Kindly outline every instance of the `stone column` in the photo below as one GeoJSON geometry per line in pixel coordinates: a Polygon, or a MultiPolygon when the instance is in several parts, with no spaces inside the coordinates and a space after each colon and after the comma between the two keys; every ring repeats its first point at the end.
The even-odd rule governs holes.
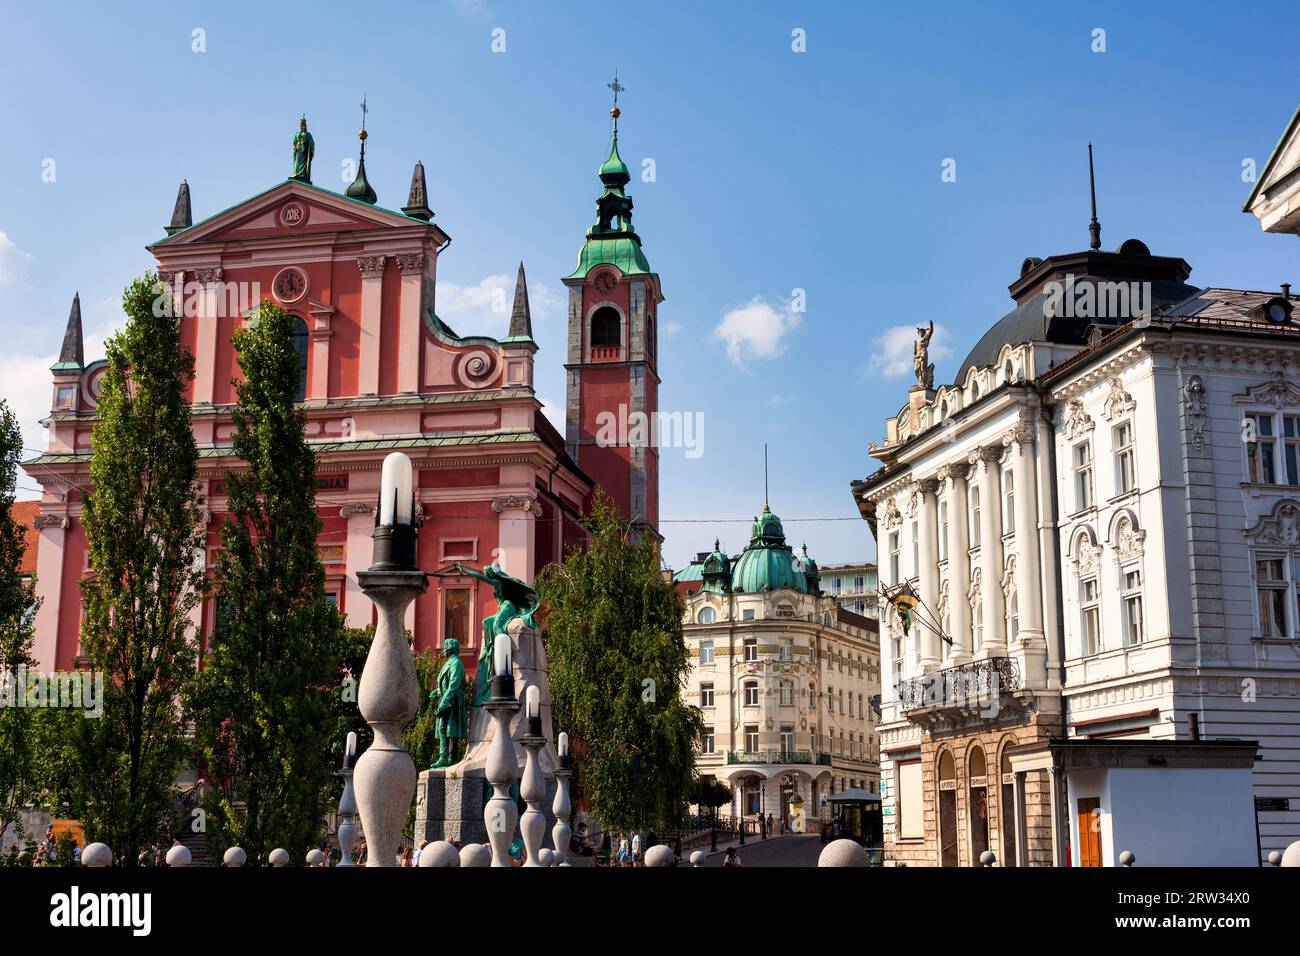
{"type": "Polygon", "coordinates": [[[947,530],[949,606],[953,642],[949,658],[953,664],[963,664],[971,659],[971,616],[967,596],[970,586],[970,575],[968,521],[967,464],[963,462],[949,465],[940,470],[940,477],[947,480],[948,526],[947,530]]]}
{"type": "Polygon", "coordinates": [[[1015,507],[1017,566],[1016,577],[1019,624],[1018,645],[1039,648],[1045,645],[1041,601],[1041,583],[1037,504],[1037,485],[1034,464],[1034,432],[1027,424],[1020,424],[1005,440],[1012,461],[1016,496],[1015,507]]]}
{"type": "Polygon", "coordinates": [[[939,634],[930,623],[937,613],[939,590],[939,579],[937,557],[937,496],[938,482],[932,478],[916,482],[919,542],[918,557],[920,565],[918,572],[919,593],[922,602],[920,620],[914,621],[913,627],[921,644],[921,668],[924,673],[939,669],[942,665],[939,634]]]}
{"type": "Polygon", "coordinates": [[[1005,656],[1006,648],[1004,600],[1001,585],[1004,569],[1002,542],[1000,461],[1003,449],[1000,445],[981,448],[978,453],[981,533],[981,594],[983,610],[982,630],[983,634],[982,647],[976,650],[976,658],[1005,656]]]}
{"type": "Polygon", "coordinates": [[[398,377],[397,392],[404,394],[416,394],[419,389],[420,361],[421,357],[420,340],[420,311],[423,288],[425,253],[397,254],[397,260],[401,274],[398,345],[398,377]]]}
{"type": "MultiPolygon", "coordinates": [[[[58,656],[62,574],[65,566],[72,570],[72,562],[64,560],[67,532],[71,525],[71,518],[65,514],[40,514],[34,520],[33,525],[39,532],[39,543],[36,550],[38,591],[41,601],[35,619],[33,654],[36,668],[51,673],[56,669],[58,656]]],[[[75,655],[77,634],[74,628],[72,635],[72,654],[75,655]]],[[[78,567],[74,572],[79,576],[82,570],[78,567]]]]}
{"type": "Polygon", "coordinates": [[[382,291],[384,270],[387,256],[382,255],[360,256],[357,261],[362,277],[362,286],[357,395],[379,395],[382,291]]]}

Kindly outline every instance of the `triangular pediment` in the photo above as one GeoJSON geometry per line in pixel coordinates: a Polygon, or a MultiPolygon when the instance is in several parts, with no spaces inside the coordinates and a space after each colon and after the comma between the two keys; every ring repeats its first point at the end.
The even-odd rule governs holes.
{"type": "Polygon", "coordinates": [[[149,248],[175,248],[186,245],[243,241],[262,238],[390,228],[408,228],[412,226],[437,229],[426,222],[356,200],[320,187],[294,180],[288,180],[153,244],[149,248]]]}

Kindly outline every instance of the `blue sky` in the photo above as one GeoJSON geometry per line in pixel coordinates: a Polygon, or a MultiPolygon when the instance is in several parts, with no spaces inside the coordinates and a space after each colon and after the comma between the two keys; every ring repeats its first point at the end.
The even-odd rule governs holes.
{"type": "Polygon", "coordinates": [[[424,161],[437,220],[455,239],[439,263],[438,311],[460,331],[503,331],[507,317],[490,306],[523,258],[533,294],[541,397],[563,404],[563,286],[595,207],[597,168],[608,146],[608,82],[616,66],[625,87],[621,138],[645,252],[662,279],[661,406],[704,416],[703,455],[663,448],[661,501],[667,558],[676,567],[718,537],[738,551],[763,500],[762,443],[771,446],[771,501],[791,537],[824,563],[874,556],[874,545],[848,494],[848,482],[874,469],[865,449],[904,400],[911,377],[910,328],[935,320],[937,380],[947,381],[978,336],[1011,306],[1006,289],[1024,258],[1084,249],[1088,237],[1086,142],[1095,143],[1104,248],[1138,236],[1156,253],[1187,258],[1194,283],[1270,289],[1300,280],[1295,239],[1267,235],[1244,213],[1243,159],[1262,165],[1296,106],[1297,60],[1281,39],[1300,26],[1294,3],[995,4],[555,3],[464,0],[444,3],[188,4],[6,4],[0,53],[0,337],[0,393],[22,413],[29,443],[44,443],[38,419],[73,291],[81,290],[90,360],[120,318],[120,288],[152,263],[143,246],[163,235],[180,178],[189,180],[200,219],[284,179],[298,114],[306,112],[317,146],[314,180],[338,190],[343,162],[355,155],[361,93],[369,97],[367,172],[384,206],[401,207],[414,160],[424,161]],[[956,182],[940,181],[943,160],[956,160],[956,182]],[[1092,52],[1096,28],[1105,31],[1105,52],[1092,52]],[[794,52],[793,30],[804,30],[806,51],[794,52]],[[494,30],[504,30],[505,52],[493,52],[494,30]],[[635,175],[651,158],[654,182],[635,175]]]}

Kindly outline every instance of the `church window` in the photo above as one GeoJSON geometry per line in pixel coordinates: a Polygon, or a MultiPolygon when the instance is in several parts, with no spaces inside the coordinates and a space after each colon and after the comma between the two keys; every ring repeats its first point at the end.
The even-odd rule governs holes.
{"type": "Polygon", "coordinates": [[[605,306],[596,310],[591,319],[591,347],[617,347],[622,345],[621,330],[621,317],[615,307],[605,306]]]}
{"type": "Polygon", "coordinates": [[[454,589],[446,592],[444,607],[444,621],[443,640],[455,638],[463,649],[467,648],[469,643],[470,605],[470,591],[466,589],[454,589]]]}
{"type": "Polygon", "coordinates": [[[716,617],[716,612],[714,608],[710,607],[704,607],[699,612],[697,618],[697,623],[702,624],[711,624],[715,623],[716,617]]]}
{"type": "Polygon", "coordinates": [[[307,387],[308,349],[308,327],[302,318],[294,316],[292,339],[293,346],[298,356],[299,378],[296,399],[300,401],[305,400],[307,387]]]}

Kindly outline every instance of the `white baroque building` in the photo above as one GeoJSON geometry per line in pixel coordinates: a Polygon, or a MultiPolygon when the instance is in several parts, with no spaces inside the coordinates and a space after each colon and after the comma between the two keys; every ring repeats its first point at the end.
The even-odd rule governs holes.
{"type": "MultiPolygon", "coordinates": [[[[1154,256],[1136,239],[1102,253],[1098,226],[1089,251],[1026,261],[1010,290],[1017,306],[979,341],[950,387],[927,388],[923,349],[909,401],[886,425],[885,443],[870,450],[883,467],[853,486],[854,497],[877,538],[882,586],[911,582],[923,604],[908,634],[893,607],[882,612],[882,783],[887,861],[916,865],[974,865],[985,848],[995,850],[1002,865],[1115,865],[1080,823],[1112,814],[1104,793],[1084,799],[1044,755],[1053,742],[1129,738],[1183,742],[1178,766],[1219,759],[1202,742],[1259,741],[1253,777],[1262,855],[1300,838],[1300,386],[1300,316],[1286,287],[1277,292],[1194,288],[1182,259],[1154,256]]],[[[1121,759],[1092,748],[1089,760],[1121,759]]]]}
{"type": "Polygon", "coordinates": [[[818,566],[805,549],[798,555],[787,545],[781,520],[766,507],[754,522],[750,542],[738,556],[728,556],[717,543],[672,578],[684,598],[684,636],[692,661],[685,698],[701,708],[706,726],[706,741],[695,762],[699,773],[730,785],[734,794],[730,815],[754,820],[771,815],[774,826],[787,819],[790,800],[799,795],[808,826],[834,814],[825,798],[854,788],[879,794],[878,710],[881,681],[878,622],[846,610],[822,592],[818,566]]]}

